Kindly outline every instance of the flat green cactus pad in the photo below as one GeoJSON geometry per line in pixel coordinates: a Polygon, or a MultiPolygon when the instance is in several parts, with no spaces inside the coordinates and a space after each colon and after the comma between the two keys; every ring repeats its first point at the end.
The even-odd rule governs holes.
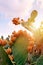
{"type": "Polygon", "coordinates": [[[30,29],[31,24],[28,20],[27,22],[22,22],[21,25],[27,29],[30,30],[31,28],[30,29]]]}
{"type": "Polygon", "coordinates": [[[1,45],[0,47],[0,65],[13,65],[8,56],[2,47],[1,45]]]}
{"type": "Polygon", "coordinates": [[[43,55],[41,55],[37,61],[36,65],[43,65],[43,55]]]}
{"type": "Polygon", "coordinates": [[[33,55],[32,58],[33,58],[33,62],[36,62],[37,60],[40,56],[38,55],[33,55]]]}
{"type": "Polygon", "coordinates": [[[29,42],[27,38],[28,37],[25,37],[21,35],[22,36],[19,36],[12,47],[12,50],[15,61],[17,65],[24,65],[24,64],[26,60],[28,55],[27,51],[27,47],[29,42]]]}

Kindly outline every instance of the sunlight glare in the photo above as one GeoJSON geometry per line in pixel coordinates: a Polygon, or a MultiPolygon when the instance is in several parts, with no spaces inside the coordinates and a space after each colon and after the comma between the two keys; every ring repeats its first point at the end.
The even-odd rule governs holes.
{"type": "Polygon", "coordinates": [[[37,30],[40,26],[41,24],[41,20],[40,22],[36,21],[38,22],[34,22],[32,25],[33,30],[37,30]]]}

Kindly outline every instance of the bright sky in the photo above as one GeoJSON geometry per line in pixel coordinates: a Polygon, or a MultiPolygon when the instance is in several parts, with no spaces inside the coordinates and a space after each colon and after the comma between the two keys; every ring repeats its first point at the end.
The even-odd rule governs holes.
{"type": "Polygon", "coordinates": [[[21,26],[17,26],[16,28],[16,26],[12,24],[11,19],[12,21],[13,17],[19,17],[25,19],[26,21],[29,16],[32,10],[34,9],[38,10],[39,14],[38,12],[38,17],[36,18],[36,22],[43,21],[43,17],[42,19],[43,15],[43,0],[0,0],[0,36],[3,35],[5,37],[7,37],[8,33],[9,35],[13,32],[12,31],[16,30],[17,31],[19,29],[23,29],[23,30],[25,29],[21,26]]]}

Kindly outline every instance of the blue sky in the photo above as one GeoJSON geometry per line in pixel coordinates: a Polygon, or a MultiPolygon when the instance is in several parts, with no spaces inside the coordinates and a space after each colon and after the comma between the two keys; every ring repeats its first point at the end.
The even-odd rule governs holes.
{"type": "Polygon", "coordinates": [[[13,30],[23,29],[25,29],[21,26],[16,27],[16,26],[12,24],[11,19],[12,21],[13,17],[19,17],[25,19],[26,21],[29,16],[32,10],[35,9],[39,12],[39,14],[36,20],[37,21],[42,21],[43,19],[43,0],[0,0],[0,36],[3,35],[5,37],[7,37],[8,33],[10,35],[11,34],[13,30]]]}

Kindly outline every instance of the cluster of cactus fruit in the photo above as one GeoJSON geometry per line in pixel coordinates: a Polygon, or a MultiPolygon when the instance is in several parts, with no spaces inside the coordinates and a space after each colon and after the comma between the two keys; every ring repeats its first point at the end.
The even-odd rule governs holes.
{"type": "MultiPolygon", "coordinates": [[[[17,32],[14,31],[14,32],[12,32],[12,35],[5,39],[3,39],[2,38],[0,39],[0,65],[43,65],[43,43],[41,44],[41,43],[36,43],[36,41],[35,38],[31,36],[29,33],[26,32],[27,31],[20,30],[17,32]]],[[[29,25],[31,25],[34,20],[34,18],[36,17],[37,14],[37,11],[35,10],[32,11],[32,13],[31,13],[31,17],[30,17],[27,22],[24,22],[22,19],[20,23],[20,21],[19,18],[15,18],[12,20],[13,24],[18,25],[19,24],[23,25],[25,28],[31,31],[31,29],[29,29],[29,25]],[[29,22],[29,21],[31,21],[29,22]]]]}

